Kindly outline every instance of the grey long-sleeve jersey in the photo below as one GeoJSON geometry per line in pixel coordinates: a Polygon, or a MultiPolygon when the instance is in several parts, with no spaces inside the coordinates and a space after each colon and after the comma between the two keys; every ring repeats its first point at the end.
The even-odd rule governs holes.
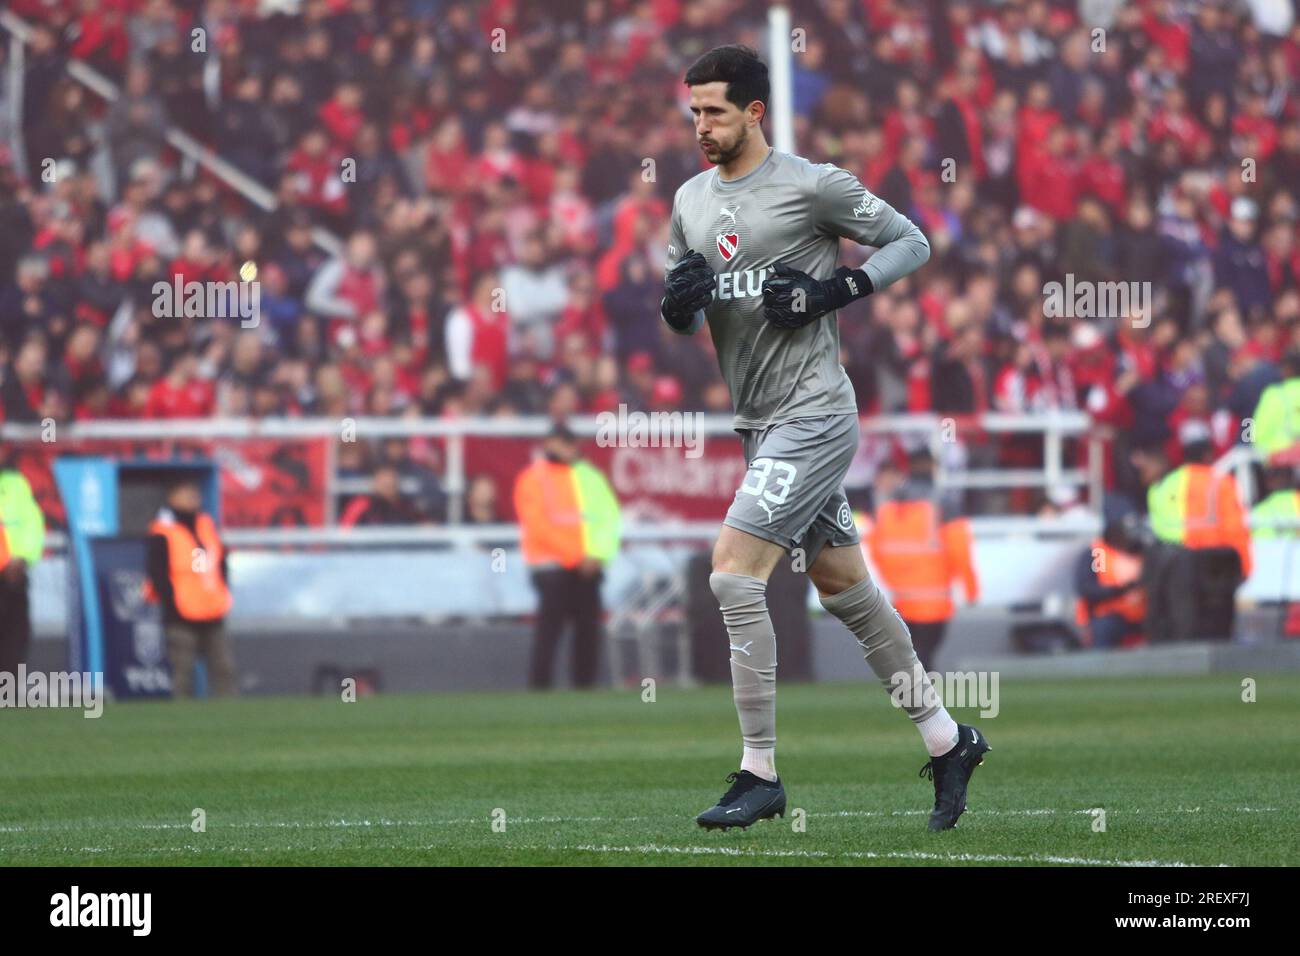
{"type": "Polygon", "coordinates": [[[720,181],[717,169],[704,171],[683,184],[674,196],[666,272],[691,248],[703,254],[717,276],[715,298],[704,312],[733,405],[735,428],[755,428],[804,417],[857,412],[856,397],[840,361],[837,315],[833,311],[798,330],[788,330],[770,325],[763,316],[762,284],[776,262],[783,262],[820,280],[833,276],[841,236],[879,249],[862,266],[877,292],[928,261],[930,245],[918,227],[864,187],[854,174],[830,164],[817,164],[773,148],[758,167],[738,180],[720,181]]]}

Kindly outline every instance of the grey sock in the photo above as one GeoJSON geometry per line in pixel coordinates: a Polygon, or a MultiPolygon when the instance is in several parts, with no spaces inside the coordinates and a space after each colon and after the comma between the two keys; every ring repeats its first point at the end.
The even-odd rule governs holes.
{"type": "Polygon", "coordinates": [[[777,660],[775,635],[766,603],[766,582],[758,578],[725,572],[713,572],[710,577],[710,585],[719,603],[730,640],[733,694],[745,746],[751,748],[773,748],[775,744],[775,680],[777,660]]]}
{"type": "Polygon", "coordinates": [[[865,659],[888,692],[895,693],[901,685],[910,689],[915,684],[917,693],[899,694],[907,714],[916,723],[934,715],[941,708],[927,692],[931,685],[920,664],[913,648],[910,632],[896,610],[891,606],[875,583],[869,577],[837,594],[819,598],[823,607],[843,622],[854,635],[863,649],[865,659]]]}

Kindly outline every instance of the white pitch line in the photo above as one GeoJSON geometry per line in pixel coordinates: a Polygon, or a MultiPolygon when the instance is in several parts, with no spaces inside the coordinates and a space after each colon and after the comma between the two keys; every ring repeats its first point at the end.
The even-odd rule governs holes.
{"type": "MultiPolygon", "coordinates": [[[[261,821],[219,822],[212,824],[219,829],[310,829],[460,826],[481,824],[491,819],[486,816],[422,821],[406,821],[381,818],[377,819],[312,821],[261,821]]],[[[29,826],[0,826],[0,833],[57,832],[92,829],[105,830],[182,830],[192,828],[190,823],[96,823],[92,822],[29,826]]],[[[506,824],[612,823],[620,824],[659,820],[678,820],[677,815],[614,817],[593,816],[585,817],[560,816],[512,817],[506,815],[506,824]]],[[[1278,812],[1278,808],[1268,807],[1259,808],[1243,807],[1208,810],[1202,807],[1136,808],[1100,808],[1114,814],[1163,814],[1216,812],[1253,813],[1278,812]]],[[[974,817],[995,816],[1048,816],[1060,813],[1086,815],[1093,813],[1095,808],[1075,809],[1037,808],[988,809],[968,808],[967,813],[974,817]]],[[[929,816],[930,810],[848,810],[809,812],[808,817],[829,818],[929,816]]]]}
{"type": "MultiPolygon", "coordinates": [[[[919,851],[843,851],[748,849],[726,847],[646,845],[632,846],[594,845],[509,845],[505,848],[516,851],[624,854],[718,856],[732,858],[818,859],[831,860],[906,860],[948,863],[1020,863],[1092,866],[1185,868],[1199,865],[1177,861],[1096,859],[1070,856],[961,853],[938,853],[919,851]]],[[[188,844],[176,847],[116,847],[95,846],[48,848],[47,852],[78,853],[103,853],[116,852],[150,855],[185,853],[264,853],[339,851],[339,847],[253,847],[199,846],[188,844]]],[[[435,844],[426,846],[368,845],[346,848],[376,851],[453,851],[457,848],[435,844]]]]}
{"type": "MultiPolygon", "coordinates": [[[[407,821],[383,819],[373,820],[283,821],[247,821],[214,823],[213,827],[235,829],[251,828],[286,829],[419,827],[476,825],[491,821],[490,815],[483,816],[421,821],[407,821]]],[[[114,823],[76,823],[30,826],[0,826],[0,833],[53,832],[93,829],[113,831],[122,830],[191,830],[190,823],[114,823]]],[[[610,822],[629,823],[655,819],[673,819],[673,817],[591,817],[541,816],[537,817],[506,817],[507,824],[529,824],[595,822],[610,822]]]]}
{"type": "Polygon", "coordinates": [[[1177,861],[1096,859],[1047,855],[1019,855],[964,853],[935,853],[920,851],[891,851],[887,852],[859,851],[776,850],[694,846],[667,846],[648,844],[637,846],[585,845],[567,846],[514,846],[513,849],[535,851],[554,850],[599,853],[634,853],[664,855],[713,855],[734,857],[834,859],[885,859],[988,863],[995,862],[1018,863],[1052,863],[1072,865],[1129,867],[1188,867],[1197,865],[1177,861]]]}
{"type": "MultiPolygon", "coordinates": [[[[1149,813],[1153,814],[1200,813],[1207,811],[1202,807],[1142,808],[1116,808],[1099,806],[1095,808],[1060,810],[1053,808],[1021,809],[984,809],[968,808],[967,813],[979,816],[1045,816],[1059,813],[1089,815],[1099,808],[1118,814],[1134,814],[1149,813]]],[[[862,817],[885,816],[911,816],[928,815],[930,810],[906,810],[872,811],[842,810],[812,814],[808,816],[862,817]]],[[[1277,812],[1277,808],[1261,808],[1239,807],[1230,811],[1237,813],[1256,813],[1277,812]]],[[[1226,810],[1216,810],[1212,812],[1230,812],[1226,810]]]]}

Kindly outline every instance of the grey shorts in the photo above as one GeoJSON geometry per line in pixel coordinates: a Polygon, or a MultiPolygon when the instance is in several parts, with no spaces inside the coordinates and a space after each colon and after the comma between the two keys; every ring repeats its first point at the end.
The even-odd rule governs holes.
{"type": "Polygon", "coordinates": [[[843,481],[859,444],[859,424],[857,414],[839,414],[783,422],[758,430],[739,430],[749,468],[723,523],[775,543],[787,551],[802,549],[807,565],[811,565],[824,545],[849,546],[860,542],[843,481]]]}

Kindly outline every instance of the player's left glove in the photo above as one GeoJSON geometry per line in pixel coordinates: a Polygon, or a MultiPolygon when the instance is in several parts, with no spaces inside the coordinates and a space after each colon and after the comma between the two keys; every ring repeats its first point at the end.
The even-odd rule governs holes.
{"type": "Polygon", "coordinates": [[[797,329],[874,291],[873,284],[862,269],[852,270],[844,266],[839,267],[829,280],[818,280],[803,272],[778,262],[763,284],[764,312],[766,320],[781,328],[797,329]]]}

